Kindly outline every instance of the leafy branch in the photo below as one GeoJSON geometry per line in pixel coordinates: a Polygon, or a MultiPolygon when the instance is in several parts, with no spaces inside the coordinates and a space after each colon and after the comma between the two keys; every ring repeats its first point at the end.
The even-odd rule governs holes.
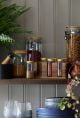
{"type": "Polygon", "coordinates": [[[18,17],[22,15],[24,13],[30,10],[31,7],[21,6],[17,5],[16,3],[9,5],[4,5],[3,3],[8,0],[0,0],[0,35],[1,33],[8,34],[8,35],[15,32],[16,33],[24,33],[22,32],[27,33],[31,33],[32,31],[25,29],[20,26],[21,25],[16,22],[18,17]]]}

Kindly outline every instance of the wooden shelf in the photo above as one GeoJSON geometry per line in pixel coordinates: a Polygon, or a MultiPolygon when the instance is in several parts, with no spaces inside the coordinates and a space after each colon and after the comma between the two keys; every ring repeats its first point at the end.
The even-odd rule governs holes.
{"type": "Polygon", "coordinates": [[[25,78],[21,78],[7,79],[2,79],[0,80],[0,84],[67,84],[67,79],[64,77],[47,77],[43,78],[37,77],[38,78],[29,79],[25,78]]]}

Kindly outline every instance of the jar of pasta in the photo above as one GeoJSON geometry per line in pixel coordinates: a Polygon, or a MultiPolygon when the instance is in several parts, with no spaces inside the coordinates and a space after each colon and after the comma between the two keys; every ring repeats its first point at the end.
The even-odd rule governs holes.
{"type": "Polygon", "coordinates": [[[69,62],[74,62],[72,61],[80,60],[80,27],[72,26],[68,27],[66,27],[65,36],[65,38],[67,42],[67,58],[69,62]]]}

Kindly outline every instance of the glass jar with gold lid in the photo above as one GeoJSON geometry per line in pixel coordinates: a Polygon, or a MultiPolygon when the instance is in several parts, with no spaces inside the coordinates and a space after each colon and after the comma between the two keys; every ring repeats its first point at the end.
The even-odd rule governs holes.
{"type": "Polygon", "coordinates": [[[26,50],[16,50],[15,52],[14,50],[15,57],[14,55],[13,62],[13,73],[14,77],[25,77],[26,75],[26,61],[25,63],[26,58],[25,60],[27,52],[26,50]]]}

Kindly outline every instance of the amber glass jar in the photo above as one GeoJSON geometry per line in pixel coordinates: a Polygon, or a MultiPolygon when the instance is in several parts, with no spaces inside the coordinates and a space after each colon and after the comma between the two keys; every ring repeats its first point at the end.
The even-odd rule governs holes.
{"type": "Polygon", "coordinates": [[[53,58],[52,65],[52,77],[57,77],[57,58],[53,58]]]}
{"type": "Polygon", "coordinates": [[[41,58],[41,62],[39,64],[40,72],[40,76],[43,77],[47,77],[47,58],[41,58]]]}
{"type": "Polygon", "coordinates": [[[47,60],[47,75],[48,77],[52,77],[52,65],[53,59],[49,58],[47,60]]]}
{"type": "Polygon", "coordinates": [[[26,58],[25,60],[27,52],[24,50],[17,50],[13,53],[15,53],[15,55],[13,59],[13,76],[16,77],[26,77],[26,61],[25,63],[26,58]]]}
{"type": "Polygon", "coordinates": [[[66,27],[65,36],[66,41],[67,39],[67,57],[68,61],[72,62],[78,60],[80,60],[80,27],[70,26],[71,27],[66,27]]]}

